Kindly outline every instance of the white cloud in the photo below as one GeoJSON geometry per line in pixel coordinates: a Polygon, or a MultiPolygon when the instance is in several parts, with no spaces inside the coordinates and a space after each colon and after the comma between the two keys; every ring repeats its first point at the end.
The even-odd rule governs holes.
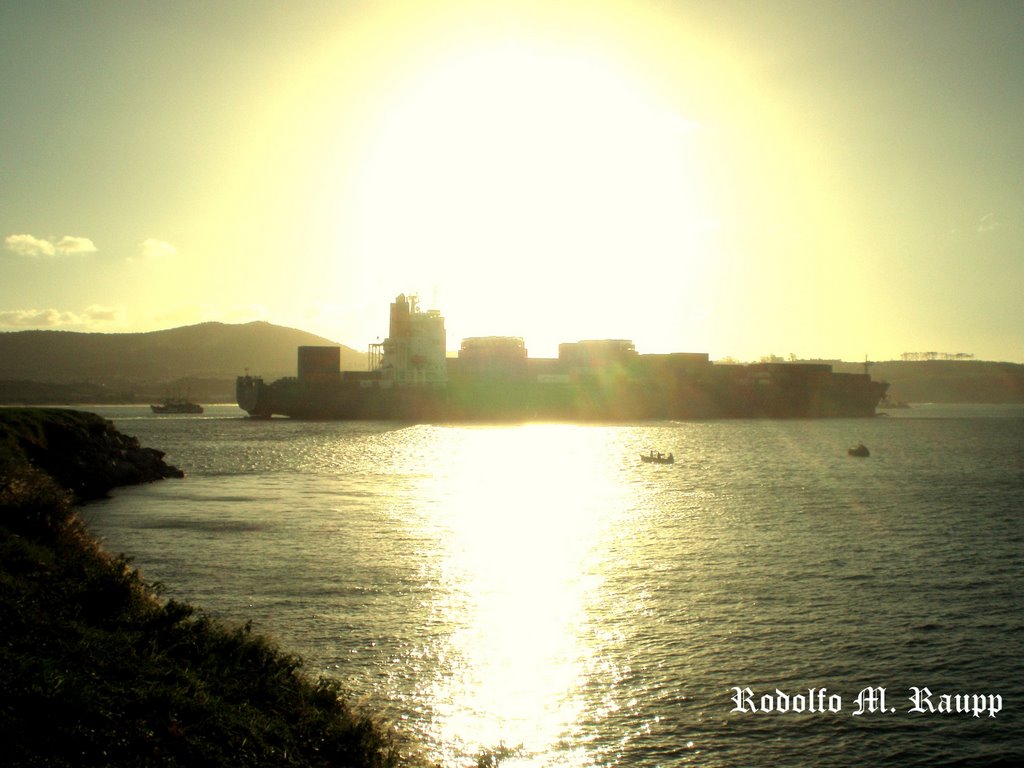
{"type": "MultiPolygon", "coordinates": [[[[140,260],[147,260],[167,258],[177,255],[177,249],[168,242],[154,238],[149,238],[139,243],[140,252],[138,258],[140,260]]],[[[129,258],[128,261],[134,261],[134,258],[129,258]]]]}
{"type": "Polygon", "coordinates": [[[23,328],[49,328],[82,326],[121,320],[124,314],[123,309],[92,304],[81,313],[60,310],[53,308],[0,310],[0,327],[23,328]]]}
{"type": "Polygon", "coordinates": [[[35,328],[44,328],[77,324],[79,320],[78,316],[70,312],[64,312],[52,308],[48,309],[24,309],[0,311],[0,325],[8,327],[35,328]]]}
{"type": "Polygon", "coordinates": [[[39,238],[29,234],[17,234],[5,237],[5,243],[9,251],[22,255],[35,257],[61,255],[70,255],[95,252],[98,250],[90,238],[66,235],[55,243],[47,239],[39,238]]]}
{"type": "Polygon", "coordinates": [[[117,307],[107,307],[100,305],[91,305],[85,309],[81,319],[87,322],[96,322],[117,321],[123,319],[124,315],[124,309],[117,307]]]}
{"type": "Polygon", "coordinates": [[[97,248],[89,238],[65,235],[55,245],[56,251],[61,254],[68,254],[91,253],[96,252],[97,248]]]}
{"type": "Polygon", "coordinates": [[[28,234],[18,234],[8,236],[4,239],[8,250],[21,255],[30,256],[53,256],[55,252],[54,244],[44,239],[40,239],[28,234]]]}

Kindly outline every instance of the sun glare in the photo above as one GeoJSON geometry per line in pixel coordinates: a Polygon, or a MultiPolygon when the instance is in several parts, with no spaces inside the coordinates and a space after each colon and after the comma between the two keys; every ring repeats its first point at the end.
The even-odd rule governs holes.
{"type": "Polygon", "coordinates": [[[552,330],[566,340],[599,334],[621,336],[666,281],[700,282],[703,265],[701,241],[714,226],[702,194],[696,147],[700,126],[667,109],[611,61],[578,52],[509,42],[459,51],[409,83],[387,111],[361,169],[357,207],[362,245],[374,263],[389,265],[379,276],[389,291],[397,278],[438,300],[448,319],[449,339],[488,334],[521,335],[545,348],[530,352],[552,353],[552,330]],[[638,265],[647,290],[634,291],[638,265]],[[658,281],[652,285],[644,263],[658,269],[658,281]]]}
{"type": "Polygon", "coordinates": [[[580,635],[587,621],[586,605],[598,585],[594,574],[599,542],[619,510],[611,466],[618,460],[600,434],[563,425],[529,426],[462,430],[449,436],[458,438],[449,466],[438,467],[429,482],[438,484],[448,503],[436,509],[433,524],[443,531],[442,576],[447,597],[437,607],[439,621],[456,627],[443,656],[451,662],[451,671],[436,678],[430,697],[437,705],[439,743],[458,745],[471,754],[482,748],[521,744],[527,752],[542,751],[560,738],[579,713],[578,689],[587,673],[590,650],[580,635]],[[557,452],[569,448],[573,460],[557,452]],[[538,439],[538,433],[550,433],[550,438],[538,439]]]}
{"type": "Polygon", "coordinates": [[[269,95],[261,92],[254,128],[239,145],[232,194],[217,190],[218,218],[252,222],[210,246],[210,253],[231,253],[219,297],[234,290],[240,303],[254,294],[254,287],[231,278],[241,269],[280,303],[274,317],[359,349],[387,333],[386,306],[397,293],[419,293],[424,306],[445,314],[450,351],[469,335],[522,335],[531,356],[556,355],[558,343],[589,338],[632,338],[640,352],[692,351],[754,359],[758,355],[802,350],[761,348],[750,318],[781,344],[823,333],[835,341],[858,313],[865,283],[856,279],[864,235],[845,225],[850,199],[835,183],[812,112],[772,87],[771,78],[699,13],[683,13],[669,4],[500,2],[453,2],[373,5],[346,17],[269,95]],[[800,295],[799,312],[779,297],[800,295]]]}

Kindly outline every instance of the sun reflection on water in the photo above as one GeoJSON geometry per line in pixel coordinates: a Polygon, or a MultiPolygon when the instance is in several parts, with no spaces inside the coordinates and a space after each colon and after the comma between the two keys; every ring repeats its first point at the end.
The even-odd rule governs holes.
{"type": "MultiPolygon", "coordinates": [[[[623,510],[621,484],[615,482],[622,456],[612,451],[600,428],[589,429],[556,424],[454,430],[445,462],[426,482],[434,486],[428,496],[446,500],[431,512],[438,533],[441,586],[435,610],[440,621],[453,628],[443,653],[448,660],[428,691],[435,706],[436,741],[470,755],[501,746],[520,748],[524,755],[545,753],[571,730],[583,707],[580,692],[594,653],[586,641],[587,605],[600,585],[600,543],[623,510]]],[[[502,765],[532,765],[526,757],[502,765]]]]}

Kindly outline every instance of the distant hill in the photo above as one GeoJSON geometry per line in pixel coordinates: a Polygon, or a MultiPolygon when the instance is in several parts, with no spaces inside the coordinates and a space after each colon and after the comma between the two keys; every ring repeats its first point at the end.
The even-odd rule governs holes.
{"type": "MultiPolygon", "coordinates": [[[[889,396],[893,399],[916,403],[1024,403],[1024,365],[1015,363],[968,360],[927,360],[923,361],[889,361],[872,363],[869,370],[873,379],[890,382],[889,396]]],[[[863,364],[833,362],[834,369],[838,371],[863,372],[863,364]]]]}
{"type": "MultiPolygon", "coordinates": [[[[192,384],[209,391],[193,395],[230,399],[234,377],[246,371],[269,378],[296,374],[296,348],[301,345],[333,345],[341,347],[342,369],[366,369],[366,354],[303,331],[262,322],[231,324],[213,322],[145,333],[106,334],[57,331],[25,331],[0,333],[0,381],[9,385],[0,389],[0,401],[25,402],[34,399],[18,394],[35,383],[47,386],[50,391],[68,391],[68,386],[85,384],[109,388],[120,393],[145,392],[150,400],[153,392],[192,384]],[[16,381],[16,393],[10,389],[16,381]]],[[[70,393],[57,399],[74,403],[77,397],[70,393]]]]}

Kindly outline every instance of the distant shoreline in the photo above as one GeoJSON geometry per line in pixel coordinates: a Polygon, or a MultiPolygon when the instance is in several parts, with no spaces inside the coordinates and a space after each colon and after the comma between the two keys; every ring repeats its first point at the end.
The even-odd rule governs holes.
{"type": "MultiPolygon", "coordinates": [[[[930,360],[926,361],[895,361],[871,363],[868,369],[873,379],[890,382],[889,398],[910,403],[942,403],[1005,404],[1024,403],[1024,364],[983,361],[930,360]]],[[[187,392],[192,401],[204,404],[235,404],[235,376],[195,377],[184,372],[181,377],[168,381],[151,380],[144,383],[89,381],[37,381],[29,379],[0,379],[0,405],[34,407],[104,405],[146,405],[161,401],[170,392],[187,392]]],[[[832,361],[815,361],[831,363],[837,372],[863,372],[864,364],[832,361]]]]}

